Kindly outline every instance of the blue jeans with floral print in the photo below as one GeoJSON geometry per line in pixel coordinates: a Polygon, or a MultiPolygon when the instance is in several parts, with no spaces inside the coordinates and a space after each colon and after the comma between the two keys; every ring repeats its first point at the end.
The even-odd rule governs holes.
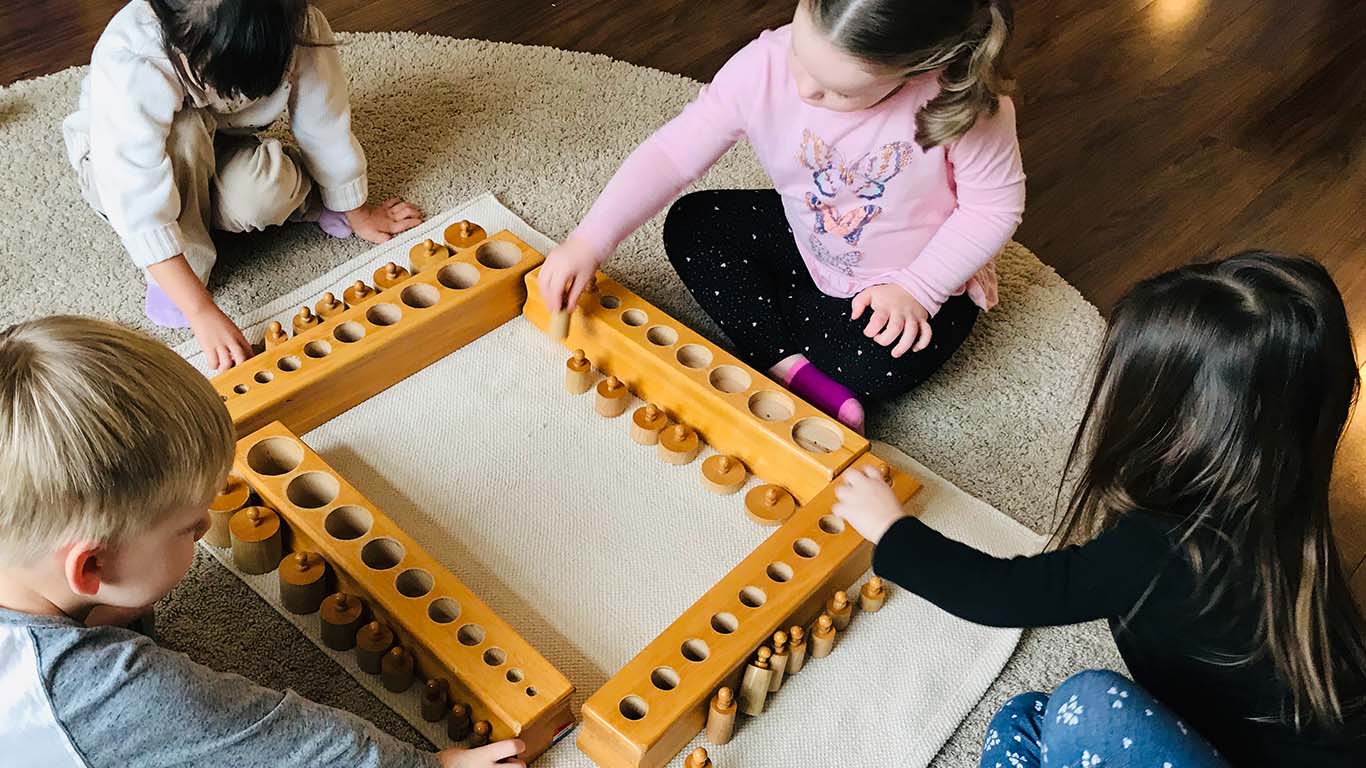
{"type": "Polygon", "coordinates": [[[1033,768],[1040,765],[1062,768],[1230,768],[1215,748],[1138,685],[1119,674],[1101,669],[1080,672],[1063,683],[1051,696],[1035,692],[1018,695],[1007,701],[993,718],[988,728],[980,764],[981,768],[1033,768]]]}

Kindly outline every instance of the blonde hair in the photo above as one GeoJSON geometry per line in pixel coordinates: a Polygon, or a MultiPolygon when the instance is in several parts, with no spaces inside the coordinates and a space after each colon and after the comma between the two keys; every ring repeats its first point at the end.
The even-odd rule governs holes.
{"type": "Polygon", "coordinates": [[[915,3],[898,0],[804,0],[815,19],[834,45],[854,56],[877,65],[905,70],[907,77],[939,70],[940,92],[918,112],[916,141],[924,150],[951,143],[967,133],[981,116],[997,114],[1000,98],[1015,93],[1015,81],[1004,58],[1011,37],[1013,13],[1008,0],[927,0],[915,3]]]}
{"type": "Polygon", "coordinates": [[[113,323],[77,316],[55,316],[18,324],[0,332],[0,532],[0,565],[24,565],[72,541],[90,541],[116,546],[132,534],[158,523],[171,510],[208,501],[220,486],[234,451],[234,427],[219,395],[194,368],[158,341],[113,323]]]}

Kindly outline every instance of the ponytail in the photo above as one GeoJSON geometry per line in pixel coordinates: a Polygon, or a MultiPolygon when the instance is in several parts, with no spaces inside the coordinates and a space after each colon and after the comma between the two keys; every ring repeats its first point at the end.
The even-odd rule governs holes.
{"type": "Polygon", "coordinates": [[[915,70],[943,67],[939,80],[941,91],[924,106],[916,116],[917,133],[916,140],[924,150],[951,143],[967,133],[982,115],[995,115],[999,108],[999,98],[1015,92],[1015,80],[1005,60],[1005,54],[1011,35],[1010,10],[1001,0],[991,0],[974,15],[974,25],[962,41],[943,50],[940,54],[915,70]]]}

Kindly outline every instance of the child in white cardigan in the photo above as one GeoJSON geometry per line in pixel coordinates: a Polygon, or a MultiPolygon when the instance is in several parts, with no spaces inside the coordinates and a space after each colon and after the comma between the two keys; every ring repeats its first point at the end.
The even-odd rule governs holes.
{"type": "Polygon", "coordinates": [[[165,327],[190,327],[214,369],[224,370],[249,358],[253,350],[234,323],[217,307],[206,286],[217,256],[209,229],[243,233],[291,221],[315,221],[329,234],[381,242],[418,224],[424,214],[398,198],[368,205],[367,158],[351,130],[348,89],[330,26],[322,13],[302,0],[133,0],[112,19],[93,51],[90,71],[82,85],[79,109],[63,123],[64,138],[85,199],[111,223],[136,265],[148,273],[146,312],[150,320],[165,327]],[[298,149],[255,135],[288,110],[298,149]]]}

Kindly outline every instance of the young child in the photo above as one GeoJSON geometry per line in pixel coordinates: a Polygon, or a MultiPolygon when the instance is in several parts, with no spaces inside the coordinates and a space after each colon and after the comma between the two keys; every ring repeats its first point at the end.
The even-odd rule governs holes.
{"type": "Polygon", "coordinates": [[[745,360],[854,429],[862,430],[865,416],[859,396],[880,401],[910,390],[936,371],[966,339],[979,313],[997,302],[993,259],[1011,237],[1024,211],[1024,183],[1004,55],[1011,14],[1006,0],[800,0],[791,25],[763,34],[731,59],[690,106],[632,153],[574,232],[548,256],[539,284],[550,305],[574,306],[588,279],[619,243],[701,175],[741,137],[747,137],[776,188],[770,190],[695,192],[675,202],[665,222],[664,244],[670,260],[698,303],[717,322],[745,360]]]}
{"type": "Polygon", "coordinates": [[[1139,284],[1115,308],[1099,361],[1095,385],[1064,476],[1077,482],[1054,543],[1066,546],[1032,557],[996,559],[945,537],[903,512],[877,476],[854,475],[842,489],[835,511],[875,545],[874,570],[961,618],[992,626],[1033,627],[1107,619],[1134,683],[1112,672],[1086,671],[1066,682],[1051,696],[1032,692],[1008,701],[989,726],[981,766],[1115,766],[1366,766],[1366,629],[1341,571],[1327,507],[1334,456],[1360,385],[1344,303],[1326,270],[1310,260],[1250,251],[1224,261],[1179,269],[1139,284]]]}
{"type": "Polygon", "coordinates": [[[189,569],[196,541],[208,529],[207,505],[224,480],[234,449],[233,426],[217,394],[189,364],[154,340],[106,322],[76,317],[49,317],[0,331],[0,596],[0,751],[5,765],[26,768],[200,765],[484,768],[512,758],[525,748],[519,741],[504,741],[473,750],[449,750],[433,755],[393,739],[357,717],[203,667],[131,630],[94,624],[129,621],[161,599],[189,569]]]}
{"type": "Polygon", "coordinates": [[[218,308],[205,288],[217,258],[210,228],[240,233],[299,220],[314,221],[335,237],[359,236],[377,244],[418,224],[424,214],[396,198],[369,206],[366,157],[351,130],[347,85],[327,19],[303,0],[134,0],[115,15],[93,51],[90,71],[82,84],[79,109],[62,124],[66,146],[85,199],[111,223],[136,265],[147,272],[146,316],[160,326],[191,329],[213,369],[224,370],[250,357],[253,350],[233,322],[218,308]],[[287,110],[299,151],[256,135],[287,110]]]}

